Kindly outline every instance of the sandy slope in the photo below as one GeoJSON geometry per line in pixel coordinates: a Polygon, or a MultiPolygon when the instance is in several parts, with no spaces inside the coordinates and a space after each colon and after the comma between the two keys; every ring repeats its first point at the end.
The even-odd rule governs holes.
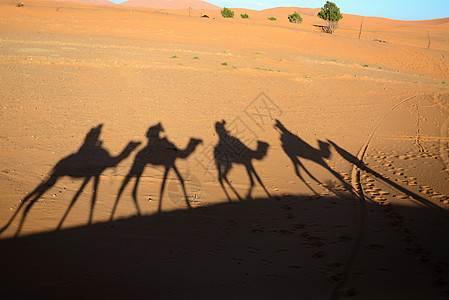
{"type": "Polygon", "coordinates": [[[91,288],[96,296],[142,295],[180,297],[236,296],[330,298],[349,296],[381,298],[416,295],[430,298],[447,297],[449,288],[445,232],[448,224],[449,176],[448,170],[449,102],[449,62],[448,23],[443,20],[407,22],[365,17],[361,40],[357,39],[361,18],[347,15],[334,36],[320,33],[312,13],[304,16],[304,24],[289,24],[284,16],[291,8],[257,12],[245,10],[252,19],[223,20],[215,10],[194,10],[190,19],[186,10],[159,10],[30,1],[20,8],[8,1],[0,3],[0,108],[1,121],[0,218],[3,227],[20,207],[20,212],[2,233],[0,242],[1,269],[9,275],[3,291],[12,297],[51,292],[55,299],[63,295],[85,296],[91,288]],[[214,150],[220,138],[225,146],[239,153],[238,160],[254,167],[252,200],[243,200],[251,190],[245,164],[234,164],[227,177],[242,200],[225,184],[229,200],[218,181],[214,150]],[[133,196],[134,176],[124,188],[111,221],[111,214],[119,192],[134,163],[137,153],[157,165],[148,165],[140,176],[136,197],[142,216],[137,218],[133,196]],[[174,161],[185,182],[192,210],[187,210],[180,182],[172,169],[167,177],[161,214],[157,213],[165,166],[174,161]],[[153,135],[148,146],[148,128],[160,123],[169,142],[153,135]],[[183,151],[192,139],[202,139],[193,152],[183,151]],[[270,144],[266,154],[256,151],[259,140],[270,144]],[[73,205],[58,232],[51,232],[60,224],[72,201],[73,205]],[[141,141],[139,148],[126,150],[127,143],[141,141]],[[229,133],[224,134],[217,123],[224,119],[229,133]],[[290,156],[299,158],[297,175],[290,156]],[[241,153],[243,145],[230,136],[238,137],[250,150],[241,153]],[[269,21],[265,17],[279,14],[278,22],[269,21]],[[18,233],[20,221],[24,220],[17,239],[8,239],[18,233]],[[427,50],[427,31],[431,37],[431,47],[427,50]],[[30,202],[29,214],[21,215],[30,202]],[[91,176],[82,192],[79,187],[91,176]],[[92,224],[86,226],[92,210],[92,224]],[[202,12],[211,18],[198,18],[202,12]],[[97,199],[91,211],[93,194],[97,199]]]}
{"type": "Polygon", "coordinates": [[[179,1],[163,0],[131,0],[120,3],[120,5],[135,7],[163,8],[164,9],[188,9],[189,7],[192,9],[211,9],[213,10],[220,9],[219,7],[204,1],[198,0],[183,0],[179,1]]]}

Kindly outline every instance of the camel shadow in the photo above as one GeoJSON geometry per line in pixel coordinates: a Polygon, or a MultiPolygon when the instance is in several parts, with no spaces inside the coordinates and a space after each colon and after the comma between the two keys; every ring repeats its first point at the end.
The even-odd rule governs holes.
{"type": "Polygon", "coordinates": [[[102,141],[99,139],[103,124],[93,127],[87,134],[83,143],[78,151],[60,160],[53,168],[47,180],[38,185],[35,189],[22,200],[18,208],[5,226],[0,229],[0,233],[8,228],[24,206],[26,206],[22,213],[19,225],[15,235],[19,234],[25,221],[27,215],[30,210],[43,194],[53,187],[60,178],[66,176],[78,179],[83,179],[83,182],[73,198],[57,227],[57,231],[60,229],[68,214],[89,181],[92,177],[94,180],[90,211],[88,224],[91,224],[101,175],[105,169],[117,166],[121,161],[129,156],[140,144],[140,142],[130,142],[118,156],[111,156],[107,150],[102,147],[102,141]]]}
{"type": "Polygon", "coordinates": [[[262,160],[266,155],[270,144],[264,142],[258,141],[258,145],[256,150],[251,150],[237,138],[231,135],[225,127],[227,121],[223,120],[220,122],[216,122],[215,127],[217,133],[219,137],[219,141],[214,150],[214,157],[218,173],[218,180],[229,202],[232,202],[231,198],[224,185],[223,180],[227,183],[239,200],[243,200],[241,197],[228,179],[228,174],[234,164],[241,164],[246,168],[250,181],[250,185],[246,198],[251,200],[251,194],[255,184],[253,176],[255,177],[270,199],[271,196],[264,185],[254,168],[252,161],[253,159],[262,160]]]}
{"type": "Polygon", "coordinates": [[[125,178],[119,190],[110,218],[112,220],[122,193],[131,179],[135,177],[135,182],[132,194],[133,200],[137,210],[137,213],[140,217],[141,213],[137,199],[137,193],[139,182],[146,166],[148,164],[155,166],[164,166],[165,169],[163,179],[160,190],[160,199],[158,209],[159,213],[161,210],[164,190],[168,174],[171,168],[173,169],[181,184],[187,207],[191,209],[191,206],[185,188],[185,182],[175,163],[178,158],[184,159],[194,152],[196,148],[203,140],[191,138],[187,146],[184,150],[179,149],[165,137],[161,137],[160,135],[164,130],[160,122],[148,129],[147,134],[148,142],[146,146],[138,152],[134,160],[134,162],[129,172],[125,178]]]}
{"type": "Polygon", "coordinates": [[[277,119],[274,127],[281,134],[280,138],[283,150],[293,163],[294,169],[296,174],[301,180],[316,196],[320,196],[305,180],[300,171],[301,169],[320,186],[324,187],[339,196],[343,196],[339,192],[325,185],[314,176],[304,165],[301,161],[300,158],[311,161],[321,166],[331,173],[336,179],[342,183],[346,190],[352,192],[352,188],[343,178],[340,174],[335,171],[327,164],[325,160],[331,157],[330,147],[329,143],[318,140],[318,150],[291,132],[277,119]]]}

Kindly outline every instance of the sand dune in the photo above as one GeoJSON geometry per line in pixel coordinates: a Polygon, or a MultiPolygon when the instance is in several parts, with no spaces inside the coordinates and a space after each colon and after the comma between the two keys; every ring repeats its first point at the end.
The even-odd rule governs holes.
{"type": "Polygon", "coordinates": [[[166,9],[185,9],[189,8],[198,9],[210,9],[212,10],[217,9],[221,8],[212,4],[203,1],[197,0],[179,0],[175,1],[171,0],[131,0],[120,3],[120,5],[135,7],[144,7],[166,9]]]}
{"type": "Polygon", "coordinates": [[[62,2],[71,2],[83,4],[103,5],[115,5],[115,3],[107,0],[55,0],[53,1],[62,2]]]}
{"type": "Polygon", "coordinates": [[[290,7],[259,11],[235,9],[235,19],[223,19],[217,9],[191,9],[167,9],[28,0],[19,8],[14,0],[0,2],[0,216],[0,268],[3,272],[1,294],[9,298],[41,297],[184,298],[283,298],[330,299],[447,298],[449,291],[449,264],[445,231],[449,225],[449,42],[447,19],[411,22],[365,17],[359,40],[361,16],[345,15],[334,35],[321,33],[316,10],[290,7]],[[305,18],[302,24],[291,24],[286,17],[296,10],[305,18]],[[245,11],[251,18],[239,18],[245,11]]]}

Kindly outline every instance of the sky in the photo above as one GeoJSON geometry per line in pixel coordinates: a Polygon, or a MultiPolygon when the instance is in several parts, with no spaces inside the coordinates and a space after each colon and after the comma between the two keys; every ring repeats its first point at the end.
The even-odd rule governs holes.
{"type": "MultiPolygon", "coordinates": [[[[355,14],[365,16],[372,16],[403,20],[423,20],[449,17],[449,0],[334,0],[342,13],[355,14]]],[[[293,0],[206,0],[205,1],[221,7],[238,8],[244,8],[258,10],[282,6],[285,7],[300,7],[315,8],[322,7],[326,1],[324,0],[311,0],[309,1],[293,0]]],[[[112,0],[113,2],[118,3],[125,1],[123,0],[112,0]]]]}

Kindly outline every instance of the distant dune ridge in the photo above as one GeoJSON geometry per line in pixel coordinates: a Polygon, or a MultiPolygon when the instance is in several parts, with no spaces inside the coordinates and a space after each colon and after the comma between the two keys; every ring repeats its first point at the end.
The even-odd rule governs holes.
{"type": "Polygon", "coordinates": [[[75,2],[85,4],[102,5],[114,5],[116,4],[112,2],[107,0],[57,0],[57,2],[75,2]]]}
{"type": "Polygon", "coordinates": [[[119,4],[122,5],[136,7],[144,7],[166,9],[184,9],[188,8],[197,9],[208,9],[213,10],[222,9],[219,7],[204,1],[198,0],[129,0],[119,4]]]}

